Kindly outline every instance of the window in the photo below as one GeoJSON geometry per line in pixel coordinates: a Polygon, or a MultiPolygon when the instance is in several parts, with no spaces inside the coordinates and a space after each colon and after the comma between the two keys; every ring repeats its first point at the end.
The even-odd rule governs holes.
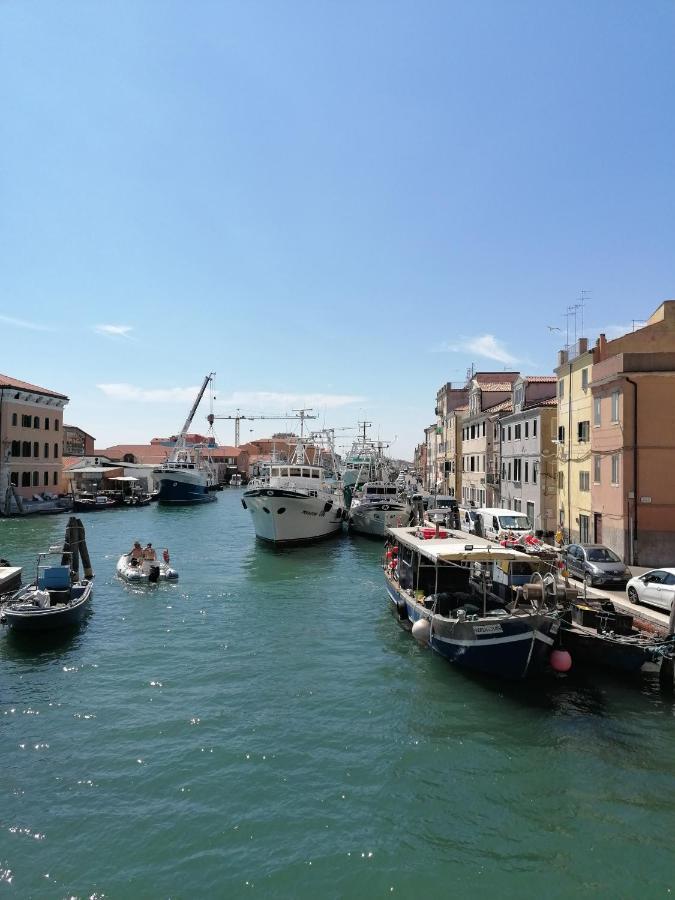
{"type": "Polygon", "coordinates": [[[508,473],[507,480],[510,481],[513,479],[511,477],[512,473],[512,465],[510,461],[509,460],[508,467],[508,473]]]}
{"type": "Polygon", "coordinates": [[[32,486],[36,487],[39,486],[39,472],[35,471],[32,474],[32,486]]]}
{"type": "Polygon", "coordinates": [[[31,480],[30,482],[31,475],[30,477],[30,472],[22,472],[21,483],[22,487],[30,487],[31,480]]]}
{"type": "Polygon", "coordinates": [[[55,487],[58,483],[58,473],[59,472],[55,471],[53,473],[53,484],[55,487]]]}
{"type": "Polygon", "coordinates": [[[593,479],[594,483],[599,484],[601,481],[601,456],[596,454],[593,458],[593,479]]]}
{"type": "Polygon", "coordinates": [[[520,499],[514,499],[513,502],[513,507],[514,511],[519,512],[521,512],[521,508],[522,504],[520,499]]]}
{"type": "Polygon", "coordinates": [[[521,439],[521,425],[517,423],[514,427],[514,439],[518,440],[521,439]]]}
{"type": "Polygon", "coordinates": [[[581,384],[582,390],[587,391],[589,382],[588,373],[588,368],[584,368],[581,372],[581,384]]]}
{"type": "Polygon", "coordinates": [[[579,487],[580,491],[589,491],[590,487],[590,477],[588,471],[579,471],[579,487]]]}
{"type": "Polygon", "coordinates": [[[589,516],[585,515],[579,515],[579,523],[580,543],[589,543],[590,529],[590,520],[589,516]]]}
{"type": "Polygon", "coordinates": [[[19,483],[18,472],[13,471],[12,473],[11,471],[10,481],[11,485],[17,487],[19,483]]]}
{"type": "Polygon", "coordinates": [[[529,479],[528,474],[529,469],[529,465],[528,461],[525,461],[524,466],[524,479],[523,479],[525,483],[528,483],[529,479]]]}
{"type": "Polygon", "coordinates": [[[559,524],[561,527],[564,526],[565,517],[564,514],[564,509],[560,507],[559,512],[559,524]]]}
{"type": "Polygon", "coordinates": [[[513,459],[513,478],[514,482],[521,482],[521,459],[513,459]]]}
{"type": "Polygon", "coordinates": [[[595,397],[593,401],[593,418],[594,426],[596,427],[601,425],[601,397],[595,397]]]}
{"type": "Polygon", "coordinates": [[[60,420],[56,419],[54,421],[54,429],[55,431],[59,431],[59,421],[60,420]]]}
{"type": "Polygon", "coordinates": [[[33,428],[38,429],[40,428],[40,421],[39,417],[35,416],[33,419],[33,428]]]}
{"type": "Polygon", "coordinates": [[[535,521],[535,514],[534,503],[530,502],[527,502],[526,507],[526,514],[529,521],[531,527],[534,527],[535,521]]]}
{"type": "Polygon", "coordinates": [[[616,453],[611,456],[611,485],[619,485],[619,476],[620,454],[616,453]]]}
{"type": "Polygon", "coordinates": [[[31,443],[28,441],[22,441],[22,457],[31,457],[31,443]]]}
{"type": "Polygon", "coordinates": [[[35,441],[34,443],[33,441],[33,456],[36,458],[40,457],[39,456],[39,442],[35,441]]]}
{"type": "Polygon", "coordinates": [[[22,427],[29,427],[29,429],[32,425],[32,417],[29,415],[24,414],[23,416],[22,414],[22,427]]]}
{"type": "Polygon", "coordinates": [[[524,437],[527,438],[529,437],[529,422],[525,420],[524,427],[524,437]]]}
{"type": "Polygon", "coordinates": [[[43,484],[46,488],[49,484],[49,474],[46,470],[43,474],[43,484]]]}
{"type": "Polygon", "coordinates": [[[532,420],[532,433],[533,437],[537,437],[537,419],[532,420]]]}
{"type": "Polygon", "coordinates": [[[537,484],[538,480],[538,471],[539,465],[537,462],[533,462],[532,469],[532,482],[533,484],[537,484]]]}
{"type": "Polygon", "coordinates": [[[50,422],[49,418],[45,417],[44,424],[44,426],[45,430],[49,430],[50,427],[49,420],[50,422]]]}
{"type": "Polygon", "coordinates": [[[577,442],[588,442],[590,438],[590,422],[587,420],[583,421],[579,421],[577,424],[578,434],[577,442]]]}
{"type": "Polygon", "coordinates": [[[564,487],[564,472],[559,470],[558,475],[558,489],[563,491],[564,487]]]}
{"type": "Polygon", "coordinates": [[[11,444],[11,455],[14,457],[19,457],[21,454],[21,442],[17,440],[13,440],[11,444]]]}
{"type": "Polygon", "coordinates": [[[565,426],[559,426],[558,429],[558,442],[563,445],[564,445],[565,441],[565,426]]]}
{"type": "Polygon", "coordinates": [[[485,455],[483,455],[482,460],[482,471],[484,472],[486,471],[485,464],[485,455]]]}
{"type": "Polygon", "coordinates": [[[619,401],[620,391],[614,391],[611,395],[611,423],[619,423],[619,401]]]}
{"type": "Polygon", "coordinates": [[[510,424],[508,427],[508,440],[511,441],[512,437],[512,430],[510,424]]]}
{"type": "Polygon", "coordinates": [[[44,458],[49,458],[49,444],[45,442],[44,445],[44,458]]]}
{"type": "Polygon", "coordinates": [[[558,395],[559,399],[563,399],[564,397],[564,380],[561,379],[558,383],[558,395]]]}
{"type": "Polygon", "coordinates": [[[502,480],[506,480],[506,464],[504,461],[502,464],[502,480]]]}
{"type": "Polygon", "coordinates": [[[486,425],[485,420],[482,424],[482,436],[485,437],[486,433],[486,425]]]}
{"type": "Polygon", "coordinates": [[[55,443],[54,446],[54,454],[53,454],[55,459],[59,457],[59,447],[57,443],[55,443]]]}
{"type": "Polygon", "coordinates": [[[18,417],[17,413],[13,413],[12,416],[12,424],[13,426],[17,426],[18,422],[18,417]]]}

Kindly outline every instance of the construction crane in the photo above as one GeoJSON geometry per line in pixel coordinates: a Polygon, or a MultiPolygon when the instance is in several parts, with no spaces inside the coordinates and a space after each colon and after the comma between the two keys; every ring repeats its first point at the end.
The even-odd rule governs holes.
{"type": "Polygon", "coordinates": [[[252,415],[242,414],[238,408],[235,415],[215,415],[211,414],[207,417],[208,423],[212,426],[215,419],[224,420],[234,420],[235,424],[235,434],[234,447],[240,447],[240,422],[243,420],[277,420],[300,419],[302,428],[306,419],[316,419],[317,415],[307,415],[312,410],[295,410],[292,414],[278,415],[252,415]]]}

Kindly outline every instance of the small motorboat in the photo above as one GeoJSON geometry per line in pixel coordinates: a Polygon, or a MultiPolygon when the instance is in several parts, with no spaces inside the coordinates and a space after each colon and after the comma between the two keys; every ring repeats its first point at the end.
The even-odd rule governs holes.
{"type": "Polygon", "coordinates": [[[117,562],[116,571],[119,577],[131,583],[156,583],[160,581],[177,581],[179,576],[176,569],[171,566],[168,550],[162,549],[160,558],[154,560],[140,559],[133,558],[131,552],[122,555],[117,562]]]}
{"type": "Polygon", "coordinates": [[[35,581],[12,594],[0,605],[0,621],[18,632],[47,632],[74,626],[81,622],[90,605],[93,586],[93,577],[84,535],[84,529],[79,519],[71,517],[68,524],[63,549],[56,547],[38,555],[35,581]],[[85,575],[79,579],[79,561],[81,555],[85,575]],[[60,561],[49,560],[55,555],[61,556],[60,561]]]}

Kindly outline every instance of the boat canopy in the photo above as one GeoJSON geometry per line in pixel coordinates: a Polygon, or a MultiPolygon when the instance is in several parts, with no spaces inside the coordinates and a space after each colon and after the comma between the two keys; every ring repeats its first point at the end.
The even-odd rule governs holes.
{"type": "Polygon", "coordinates": [[[454,538],[425,538],[419,535],[419,527],[411,528],[390,528],[386,530],[388,534],[400,543],[419,553],[431,561],[454,562],[487,562],[499,560],[512,560],[531,561],[531,557],[523,552],[481,539],[481,543],[477,545],[467,534],[467,540],[454,538]]]}
{"type": "Polygon", "coordinates": [[[138,478],[131,476],[116,476],[106,480],[112,481],[123,482],[138,482],[139,480],[138,478]]]}

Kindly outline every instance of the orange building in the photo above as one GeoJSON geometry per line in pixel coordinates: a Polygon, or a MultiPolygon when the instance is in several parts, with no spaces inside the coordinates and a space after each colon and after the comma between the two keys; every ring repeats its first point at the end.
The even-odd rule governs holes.
{"type": "Polygon", "coordinates": [[[591,472],[592,539],[610,546],[630,564],[659,566],[675,564],[675,480],[672,467],[675,460],[675,301],[665,301],[642,328],[611,341],[601,334],[593,351],[591,434],[592,465],[591,472]]]}
{"type": "Polygon", "coordinates": [[[0,375],[0,504],[4,504],[8,487],[13,486],[17,494],[28,499],[34,494],[57,491],[61,477],[63,430],[63,409],[68,402],[68,397],[57,392],[4,375],[0,375]]]}

